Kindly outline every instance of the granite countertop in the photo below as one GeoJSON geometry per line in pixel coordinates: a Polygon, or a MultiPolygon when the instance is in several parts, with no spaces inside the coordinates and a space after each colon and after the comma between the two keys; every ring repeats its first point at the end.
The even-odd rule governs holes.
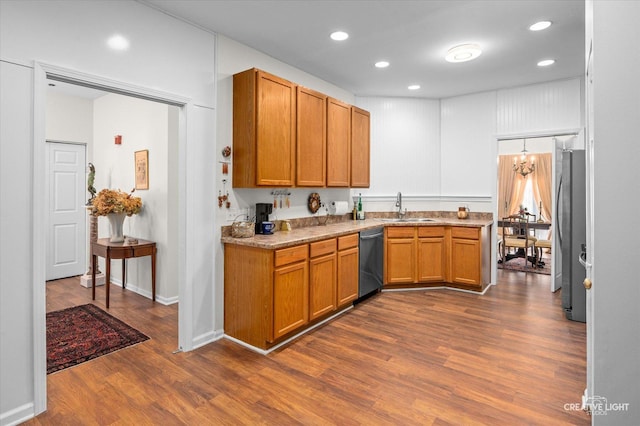
{"type": "Polygon", "coordinates": [[[425,222],[417,221],[413,222],[409,219],[402,222],[394,222],[384,221],[384,217],[373,217],[363,221],[343,220],[323,225],[315,225],[296,227],[289,231],[277,231],[270,235],[257,235],[247,238],[235,238],[223,230],[221,242],[225,244],[233,244],[268,249],[278,249],[349,234],[372,228],[391,226],[453,226],[476,227],[485,227],[493,224],[493,220],[482,217],[478,218],[461,219],[446,217],[432,217],[433,221],[425,222]]]}

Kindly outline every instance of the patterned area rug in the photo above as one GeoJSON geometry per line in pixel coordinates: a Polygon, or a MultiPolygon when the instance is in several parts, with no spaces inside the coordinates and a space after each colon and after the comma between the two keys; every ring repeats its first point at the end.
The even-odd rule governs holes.
{"type": "Polygon", "coordinates": [[[45,314],[46,316],[47,352],[47,374],[67,368],[149,339],[150,338],[92,304],[87,304],[45,314]]]}
{"type": "Polygon", "coordinates": [[[505,263],[498,263],[498,269],[513,270],[515,271],[530,272],[549,275],[551,274],[551,258],[547,255],[548,256],[543,255],[542,260],[545,264],[543,267],[536,268],[532,268],[531,262],[527,262],[527,269],[525,269],[525,258],[516,258],[512,259],[505,263]]]}

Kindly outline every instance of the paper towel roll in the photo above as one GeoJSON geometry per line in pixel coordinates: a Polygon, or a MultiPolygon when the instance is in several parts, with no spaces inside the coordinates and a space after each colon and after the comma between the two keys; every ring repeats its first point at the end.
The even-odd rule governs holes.
{"type": "Polygon", "coordinates": [[[349,209],[349,205],[347,201],[332,201],[329,205],[329,213],[332,215],[342,215],[346,214],[350,211],[349,209]]]}

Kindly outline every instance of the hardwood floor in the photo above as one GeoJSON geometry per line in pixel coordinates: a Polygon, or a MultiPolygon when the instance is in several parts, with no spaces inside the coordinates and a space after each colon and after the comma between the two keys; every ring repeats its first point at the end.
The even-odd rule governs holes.
{"type": "MultiPolygon", "coordinates": [[[[388,292],[375,296],[339,318],[265,357],[224,339],[188,353],[171,354],[177,348],[177,305],[167,307],[118,288],[112,288],[110,313],[152,337],[149,341],[48,376],[48,411],[26,423],[37,425],[82,424],[227,424],[452,425],[590,424],[590,417],[582,411],[565,411],[565,403],[578,403],[585,386],[585,324],[565,320],[560,307],[561,294],[549,292],[549,276],[499,270],[499,283],[482,296],[447,290],[388,292]]],[[[74,278],[50,282],[47,286],[47,310],[54,310],[91,302],[91,293],[74,278]]],[[[95,304],[104,309],[104,287],[99,288],[95,304]]]]}

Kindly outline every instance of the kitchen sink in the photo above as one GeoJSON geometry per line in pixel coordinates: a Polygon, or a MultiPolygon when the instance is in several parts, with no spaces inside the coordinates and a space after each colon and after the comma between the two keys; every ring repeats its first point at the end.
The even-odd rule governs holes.
{"type": "Polygon", "coordinates": [[[393,223],[398,223],[417,222],[433,222],[434,220],[435,219],[425,218],[387,218],[383,219],[380,219],[384,222],[393,223]]]}

